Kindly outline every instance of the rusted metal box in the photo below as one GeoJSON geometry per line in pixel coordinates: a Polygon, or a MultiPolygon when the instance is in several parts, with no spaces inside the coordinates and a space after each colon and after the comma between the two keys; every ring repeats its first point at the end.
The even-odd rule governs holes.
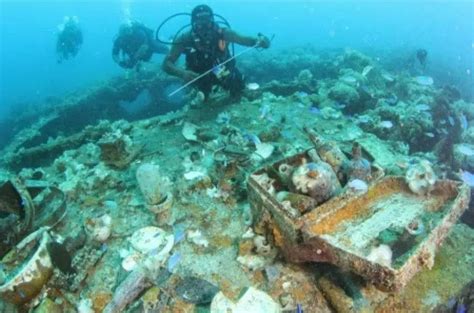
{"type": "Polygon", "coordinates": [[[379,289],[385,291],[395,291],[405,286],[412,277],[424,267],[433,266],[435,252],[447,235],[450,229],[468,206],[470,198],[470,187],[460,182],[448,180],[438,180],[432,192],[427,196],[419,196],[410,191],[403,177],[379,177],[370,183],[367,193],[359,194],[345,190],[340,194],[300,216],[292,216],[276,198],[275,193],[283,190],[283,185],[277,174],[278,167],[282,164],[301,165],[307,157],[306,153],[301,153],[254,172],[250,177],[248,183],[249,196],[257,232],[263,232],[267,234],[289,262],[329,262],[343,269],[353,271],[371,282],[379,289]],[[266,174],[272,181],[271,190],[260,183],[259,177],[266,174]],[[388,254],[390,259],[388,264],[377,259],[377,253],[388,254]],[[382,245],[385,249],[379,249],[382,245]]]}

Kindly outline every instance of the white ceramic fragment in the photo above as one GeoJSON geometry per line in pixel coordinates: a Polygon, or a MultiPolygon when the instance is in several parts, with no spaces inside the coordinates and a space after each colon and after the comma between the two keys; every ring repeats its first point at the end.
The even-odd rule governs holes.
{"type": "Polygon", "coordinates": [[[228,312],[237,313],[282,313],[280,305],[271,298],[268,294],[253,287],[250,287],[240,299],[236,303],[228,298],[220,291],[213,299],[210,309],[210,313],[224,313],[228,312]]]}
{"type": "Polygon", "coordinates": [[[256,146],[256,150],[253,154],[253,159],[262,159],[264,160],[269,158],[272,154],[274,150],[274,146],[268,143],[257,143],[256,146]]]}
{"type": "Polygon", "coordinates": [[[174,241],[173,236],[166,233],[165,231],[158,227],[148,226],[135,231],[129,239],[132,247],[137,251],[141,253],[146,254],[163,247],[167,245],[169,241],[174,241]]]}
{"type": "Polygon", "coordinates": [[[196,135],[198,128],[197,126],[191,123],[187,122],[185,122],[182,130],[182,134],[186,140],[191,141],[197,141],[197,135],[196,135]]]}

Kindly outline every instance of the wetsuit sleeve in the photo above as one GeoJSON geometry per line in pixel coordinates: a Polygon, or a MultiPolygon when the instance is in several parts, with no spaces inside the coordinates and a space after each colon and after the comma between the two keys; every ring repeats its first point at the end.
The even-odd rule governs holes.
{"type": "Polygon", "coordinates": [[[223,30],[223,35],[224,39],[228,42],[234,43],[245,46],[253,46],[257,44],[259,38],[255,37],[241,35],[231,29],[225,28],[223,30]]]}
{"type": "Polygon", "coordinates": [[[175,39],[170,50],[166,56],[163,62],[162,67],[163,70],[170,75],[177,76],[175,77],[183,78],[185,74],[186,70],[181,68],[176,65],[177,60],[179,59],[180,55],[184,53],[186,49],[187,44],[186,44],[189,40],[189,36],[186,34],[184,34],[175,39]]]}

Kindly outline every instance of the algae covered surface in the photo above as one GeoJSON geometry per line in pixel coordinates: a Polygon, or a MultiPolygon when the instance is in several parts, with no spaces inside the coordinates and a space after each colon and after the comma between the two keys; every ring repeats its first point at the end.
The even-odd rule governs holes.
{"type": "Polygon", "coordinates": [[[443,312],[449,312],[448,303],[451,305],[451,309],[455,306],[454,295],[460,294],[463,288],[471,282],[474,265],[474,244],[473,229],[463,224],[457,224],[453,229],[443,246],[438,252],[432,269],[421,272],[415,276],[407,287],[402,291],[387,298],[381,305],[377,306],[376,312],[405,312],[407,309],[418,312],[432,312],[437,308],[443,306],[446,311],[443,312]]]}
{"type": "MultiPolygon", "coordinates": [[[[21,181],[40,179],[59,187],[66,196],[67,213],[51,231],[59,242],[67,244],[75,274],[66,274],[57,269],[36,298],[25,306],[37,312],[107,312],[112,305],[128,312],[209,312],[214,289],[235,302],[252,286],[266,293],[282,309],[293,313],[300,304],[305,312],[360,311],[366,306],[378,312],[428,312],[449,302],[460,303],[458,297],[464,287],[474,279],[474,230],[465,223],[457,223],[437,252],[432,268],[420,271],[403,290],[391,294],[382,292],[357,277],[358,287],[348,288],[349,283],[340,283],[340,277],[351,277],[350,273],[328,275],[339,270],[318,264],[297,265],[286,262],[275,243],[276,232],[257,227],[247,190],[247,180],[251,173],[275,162],[302,152],[313,146],[303,129],[310,126],[324,141],[333,142],[350,158],[353,142],[362,145],[364,157],[383,169],[386,175],[404,176],[407,169],[422,160],[429,160],[438,178],[461,179],[459,169],[469,171],[474,167],[465,148],[459,151],[458,145],[473,145],[470,122],[474,119],[473,105],[446,89],[420,84],[407,73],[390,73],[374,59],[357,51],[349,50],[324,54],[327,60],[314,58],[313,52],[300,49],[298,58],[292,59],[280,51],[266,56],[254,55],[242,61],[241,66],[261,87],[247,89],[240,100],[231,100],[224,91],[217,91],[207,102],[198,103],[195,91],[189,90],[182,108],[168,114],[128,120],[118,111],[101,120],[90,117],[87,126],[61,130],[62,123],[39,112],[38,120],[19,132],[0,157],[3,177],[16,177],[21,181]],[[154,172],[144,182],[138,173],[145,164],[154,172]],[[272,74],[271,62],[286,70],[278,77],[272,74]],[[463,115],[469,125],[449,122],[463,115]],[[137,238],[136,231],[148,227],[150,233],[137,238]],[[155,183],[151,196],[146,192],[155,183]],[[453,136],[460,130],[462,137],[453,136]]],[[[405,236],[410,248],[426,236],[442,217],[444,208],[436,197],[430,197],[429,184],[421,172],[416,181],[428,194],[403,193],[387,196],[370,208],[370,219],[356,219],[337,228],[336,242],[366,254],[380,243],[391,246],[405,236]]],[[[139,94],[135,88],[162,88],[176,81],[157,73],[153,66],[90,89],[83,95],[66,99],[57,110],[69,122],[82,106],[99,109],[98,102],[106,103],[139,94]]],[[[392,249],[394,267],[403,265],[404,256],[392,249]]],[[[150,105],[161,105],[156,98],[150,105]]],[[[5,311],[17,309],[6,306],[5,311]]]]}

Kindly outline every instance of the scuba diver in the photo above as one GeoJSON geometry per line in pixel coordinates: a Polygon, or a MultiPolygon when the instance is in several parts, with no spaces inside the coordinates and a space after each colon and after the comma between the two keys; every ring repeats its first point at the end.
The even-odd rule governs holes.
{"type": "Polygon", "coordinates": [[[424,70],[426,66],[426,61],[428,53],[427,50],[423,49],[418,49],[416,53],[417,60],[418,60],[420,65],[424,70]]]}
{"type": "Polygon", "coordinates": [[[235,98],[239,98],[245,86],[243,76],[236,67],[234,58],[229,51],[229,43],[234,43],[250,47],[263,48],[265,49],[270,47],[270,41],[267,37],[260,34],[256,37],[243,36],[226,27],[221,28],[215,20],[214,16],[219,16],[214,14],[211,8],[206,5],[198,5],[192,10],[191,17],[191,29],[178,36],[176,35],[173,41],[171,50],[165,58],[162,67],[165,72],[169,74],[180,78],[188,83],[196,79],[204,73],[209,72],[195,82],[196,87],[204,94],[204,98],[207,99],[214,85],[219,85],[230,92],[231,97],[235,98]],[[176,65],[176,63],[181,54],[185,54],[186,60],[186,65],[184,69],[176,65]],[[225,65],[221,65],[224,61],[225,65]]]}
{"type": "Polygon", "coordinates": [[[56,47],[56,51],[58,56],[58,63],[61,63],[63,61],[76,56],[81,46],[83,41],[83,37],[81,29],[79,27],[79,22],[76,16],[71,17],[65,16],[63,24],[60,24],[58,27],[59,31],[57,39],[56,47]]]}
{"type": "Polygon", "coordinates": [[[167,46],[156,41],[153,37],[153,31],[142,24],[138,22],[132,22],[121,25],[119,33],[115,39],[113,45],[112,56],[114,61],[120,66],[124,68],[133,68],[143,61],[149,61],[154,53],[166,54],[169,50],[167,46]]]}

